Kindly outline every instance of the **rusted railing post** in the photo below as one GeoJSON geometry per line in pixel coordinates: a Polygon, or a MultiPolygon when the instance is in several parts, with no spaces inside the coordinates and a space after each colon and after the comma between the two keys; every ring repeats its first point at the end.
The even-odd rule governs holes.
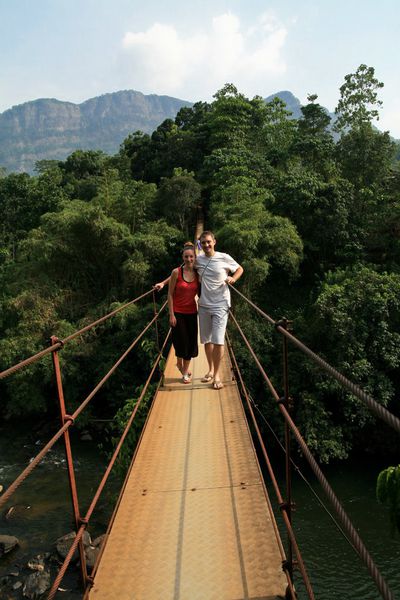
{"type": "MultiPolygon", "coordinates": [[[[82,519],[80,514],[78,496],[70,440],[69,431],[68,429],[63,433],[68,474],[75,527],[77,533],[82,524],[82,519]]],[[[61,423],[63,425],[68,421],[74,420],[66,411],[59,358],[57,349],[52,354],[53,365],[55,374],[60,411],[61,423]]],[[[88,578],[85,553],[84,548],[83,539],[81,539],[78,546],[79,550],[81,572],[82,582],[85,590],[88,578]]],[[[61,342],[56,336],[51,336],[51,344],[54,345],[61,342]]]]}
{"type": "MultiPolygon", "coordinates": [[[[286,512],[290,523],[292,523],[292,490],[291,467],[291,434],[289,426],[285,419],[285,467],[286,489],[286,512]]],[[[291,412],[291,400],[289,394],[288,369],[288,345],[286,336],[283,336],[283,390],[284,394],[283,399],[284,404],[290,415],[291,412]]],[[[291,579],[293,582],[293,550],[290,536],[288,536],[287,560],[288,564],[288,571],[291,579]]],[[[290,326],[290,322],[284,317],[279,323],[285,330],[289,330],[290,326]]]]}
{"type": "MultiPolygon", "coordinates": [[[[156,344],[156,345],[158,353],[160,353],[159,331],[158,324],[158,317],[155,321],[156,344]]],[[[155,294],[155,290],[153,288],[153,305],[154,317],[158,316],[156,300],[155,294]]],[[[158,365],[158,370],[162,385],[163,385],[164,381],[164,369],[160,366],[160,362],[158,365]]]]}
{"type": "MultiPolygon", "coordinates": [[[[156,341],[156,345],[158,353],[160,352],[159,332],[158,327],[158,319],[156,319],[155,323],[156,341]]],[[[154,316],[158,316],[156,301],[155,296],[155,291],[153,288],[153,304],[154,316]]]]}

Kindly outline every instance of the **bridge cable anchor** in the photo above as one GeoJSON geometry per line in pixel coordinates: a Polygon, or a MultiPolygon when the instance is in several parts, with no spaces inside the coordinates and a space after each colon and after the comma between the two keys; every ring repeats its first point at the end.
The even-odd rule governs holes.
{"type": "Polygon", "coordinates": [[[276,321],[274,323],[274,328],[277,329],[279,328],[277,327],[281,327],[288,331],[292,331],[293,329],[292,324],[293,326],[293,321],[285,318],[283,318],[276,321]]]}
{"type": "Polygon", "coordinates": [[[60,348],[56,351],[63,349],[63,348],[65,344],[64,340],[61,339],[56,336],[51,336],[50,341],[50,343],[51,345],[60,344],[60,348]]]}

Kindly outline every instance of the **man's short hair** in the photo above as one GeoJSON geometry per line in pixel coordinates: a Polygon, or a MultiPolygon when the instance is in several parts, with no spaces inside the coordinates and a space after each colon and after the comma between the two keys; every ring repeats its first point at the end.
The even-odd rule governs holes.
{"type": "Polygon", "coordinates": [[[202,232],[199,239],[200,239],[201,242],[201,239],[206,236],[211,236],[214,241],[215,241],[215,236],[213,232],[209,230],[206,230],[202,232]]]}

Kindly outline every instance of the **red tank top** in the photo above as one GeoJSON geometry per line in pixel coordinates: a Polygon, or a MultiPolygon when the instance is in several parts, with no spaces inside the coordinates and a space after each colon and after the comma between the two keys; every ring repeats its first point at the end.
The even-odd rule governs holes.
{"type": "Polygon", "coordinates": [[[197,305],[195,299],[196,294],[198,293],[199,285],[197,272],[193,281],[187,282],[183,277],[183,267],[178,267],[178,276],[175,287],[173,297],[173,306],[174,312],[188,314],[192,314],[197,313],[197,305]]]}

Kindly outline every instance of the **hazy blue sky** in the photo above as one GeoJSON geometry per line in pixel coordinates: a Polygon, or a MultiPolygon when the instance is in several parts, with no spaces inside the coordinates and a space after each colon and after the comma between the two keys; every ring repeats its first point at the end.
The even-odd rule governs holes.
{"type": "Polygon", "coordinates": [[[321,104],[332,110],[336,107],[345,74],[354,72],[361,63],[374,67],[377,78],[386,84],[379,96],[384,102],[379,126],[400,139],[400,8],[398,0],[278,0],[171,0],[167,1],[125,0],[0,0],[0,112],[16,104],[42,97],[51,97],[78,103],[94,96],[123,89],[133,89],[146,93],[164,94],[192,101],[207,100],[228,81],[250,98],[257,94],[265,97],[280,90],[291,90],[303,103],[309,93],[317,93],[321,104]]]}

